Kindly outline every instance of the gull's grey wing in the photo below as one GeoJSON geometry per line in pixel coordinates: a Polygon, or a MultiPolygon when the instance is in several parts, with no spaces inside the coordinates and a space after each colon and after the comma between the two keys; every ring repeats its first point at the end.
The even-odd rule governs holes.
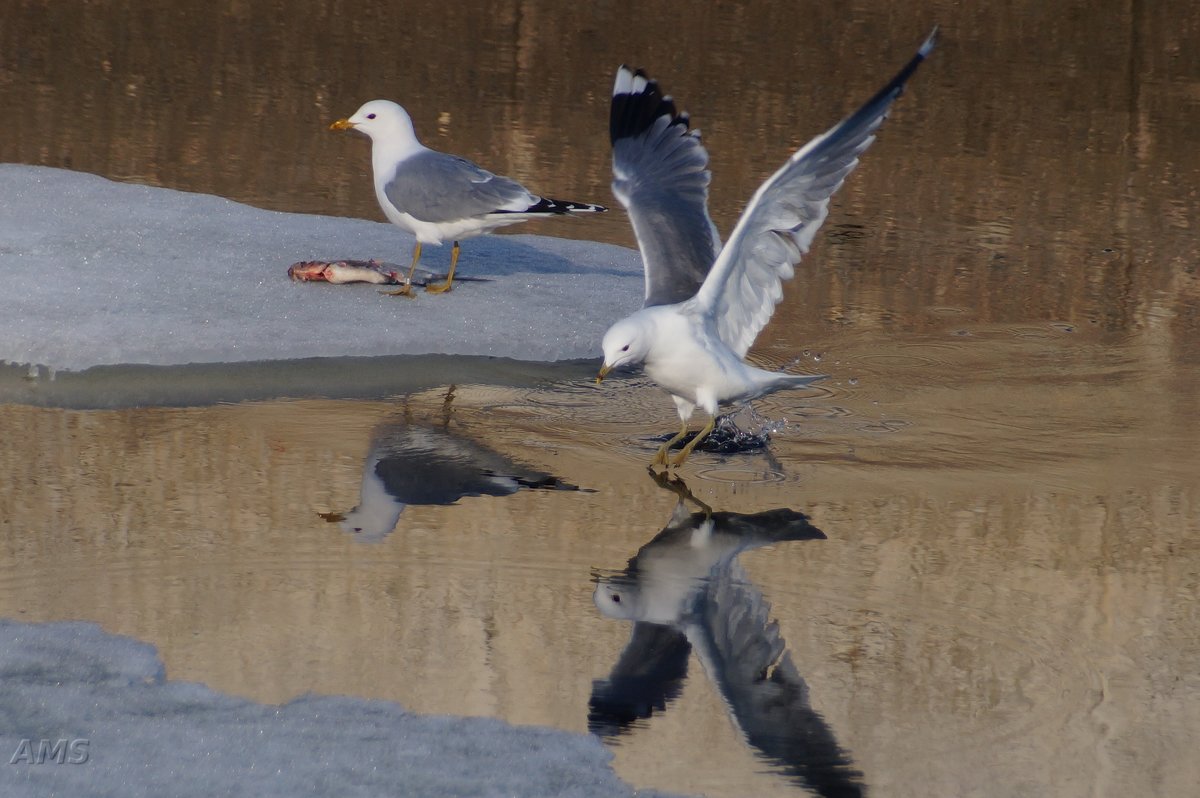
{"type": "Polygon", "coordinates": [[[610,133],[613,149],[613,174],[612,191],[628,212],[640,249],[645,269],[645,306],[672,304],[693,297],[703,282],[720,249],[719,235],[707,211],[707,192],[710,179],[707,154],[698,131],[689,131],[688,115],[677,113],[672,99],[663,95],[655,81],[649,80],[641,70],[634,72],[622,65],[618,70],[614,86],[610,116],[610,133]]]}
{"type": "Polygon", "coordinates": [[[424,150],[398,163],[394,174],[384,187],[384,194],[396,208],[424,222],[437,223],[483,216],[494,213],[508,213],[525,211],[541,199],[510,178],[496,175],[463,158],[430,150],[424,150]]]}
{"type": "Polygon", "coordinates": [[[683,632],[671,626],[634,622],[630,639],[607,678],[594,680],[589,701],[588,730],[601,737],[617,735],[638,720],[649,718],[655,711],[661,711],[680,694],[686,677],[691,646],[683,632]]]}
{"type": "Polygon", "coordinates": [[[359,505],[344,513],[322,513],[325,520],[341,522],[341,527],[361,541],[379,541],[391,533],[407,505],[449,505],[466,496],[505,496],[524,488],[579,490],[551,475],[513,461],[494,451],[471,440],[429,425],[398,421],[382,424],[374,434],[362,476],[359,505]]]}
{"type": "Polygon", "coordinates": [[[809,249],[817,230],[827,216],[830,198],[858,163],[858,157],[874,140],[874,135],[915,70],[934,48],[936,27],[907,65],[891,81],[857,111],[803,147],[755,193],[697,295],[697,310],[714,318],[720,338],[740,356],[744,356],[782,297],[781,281],[794,276],[794,266],[809,249]]]}
{"type": "Polygon", "coordinates": [[[405,504],[428,505],[450,504],[465,496],[502,496],[514,493],[522,488],[577,489],[549,474],[511,460],[503,455],[472,440],[429,425],[406,423],[388,423],[377,432],[368,464],[374,461],[374,472],[389,495],[405,504]]]}
{"type": "Polygon", "coordinates": [[[407,424],[388,427],[376,441],[375,473],[389,494],[406,504],[431,505],[450,504],[465,496],[480,495],[507,495],[517,491],[520,487],[512,478],[498,478],[488,473],[479,459],[497,456],[489,450],[482,451],[472,442],[429,426],[407,424]]]}
{"type": "Polygon", "coordinates": [[[680,558],[697,561],[696,578],[703,576],[709,569],[746,551],[781,542],[826,539],[825,532],[812,525],[808,515],[785,507],[750,514],[721,511],[706,513],[689,513],[681,502],[676,508],[668,525],[640,548],[638,554],[628,562],[631,569],[637,570],[641,561],[679,554],[680,558]],[[696,533],[707,525],[709,530],[705,539],[696,539],[696,533]]]}
{"type": "Polygon", "coordinates": [[[807,682],[798,674],[776,622],[770,620],[770,605],[736,562],[713,576],[686,631],[708,676],[714,681],[746,740],[800,783],[822,796],[860,796],[865,793],[862,776],[822,715],[811,707],[807,682]]]}

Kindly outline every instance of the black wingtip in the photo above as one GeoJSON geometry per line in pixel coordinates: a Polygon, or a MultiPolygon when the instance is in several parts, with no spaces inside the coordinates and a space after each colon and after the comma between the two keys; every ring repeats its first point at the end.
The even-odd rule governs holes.
{"type": "Polygon", "coordinates": [[[830,131],[831,136],[837,130],[852,129],[864,121],[886,112],[889,105],[903,94],[907,82],[935,47],[939,29],[936,25],[910,60],[894,77],[856,112],[830,131]]]}
{"type": "Polygon", "coordinates": [[[524,213],[558,215],[570,213],[602,213],[608,210],[605,206],[595,204],[575,202],[542,197],[537,202],[521,211],[497,211],[497,213],[524,213]]]}
{"type": "Polygon", "coordinates": [[[912,58],[880,94],[881,95],[890,90],[897,92],[897,96],[902,92],[907,81],[912,75],[920,64],[930,55],[936,45],[939,29],[936,24],[912,58]]]}
{"type": "Polygon", "coordinates": [[[631,69],[623,64],[618,70],[613,92],[610,116],[610,141],[615,144],[619,139],[636,137],[651,127],[656,120],[664,116],[670,117],[672,124],[679,124],[686,130],[689,125],[688,116],[677,111],[673,98],[663,94],[657,82],[649,77],[643,69],[631,69]]]}

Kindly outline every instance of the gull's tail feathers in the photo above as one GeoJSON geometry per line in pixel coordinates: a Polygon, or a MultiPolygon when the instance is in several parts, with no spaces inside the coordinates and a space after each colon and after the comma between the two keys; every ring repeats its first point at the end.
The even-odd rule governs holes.
{"type": "Polygon", "coordinates": [[[756,375],[759,381],[761,391],[757,396],[762,396],[782,390],[796,389],[806,387],[818,381],[826,379],[829,375],[799,375],[757,370],[756,375]]]}

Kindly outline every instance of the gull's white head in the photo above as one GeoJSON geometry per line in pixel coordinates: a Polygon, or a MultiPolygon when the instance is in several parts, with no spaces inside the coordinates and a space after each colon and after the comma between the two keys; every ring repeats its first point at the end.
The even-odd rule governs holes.
{"type": "Polygon", "coordinates": [[[326,521],[339,523],[342,529],[361,541],[377,542],[382,540],[394,530],[406,505],[388,492],[387,486],[378,471],[381,456],[377,449],[368,458],[365,464],[360,492],[360,503],[346,513],[334,512],[319,514],[326,521]]]}
{"type": "Polygon", "coordinates": [[[374,543],[382,541],[394,530],[405,507],[403,503],[393,502],[391,504],[356,507],[344,514],[338,513],[320,513],[321,517],[330,522],[337,522],[342,530],[352,535],[357,541],[374,543]]]}
{"type": "Polygon", "coordinates": [[[621,620],[645,620],[641,617],[640,596],[637,585],[627,578],[621,577],[606,577],[598,579],[593,595],[594,604],[601,613],[609,618],[621,620]]]}
{"type": "Polygon", "coordinates": [[[698,595],[704,590],[707,583],[706,579],[692,579],[676,576],[639,578],[636,574],[624,574],[598,577],[593,594],[594,604],[604,616],[612,619],[645,622],[666,625],[678,624],[694,606],[698,595]]]}
{"type": "Polygon", "coordinates": [[[351,117],[338,120],[331,124],[330,129],[339,130],[351,129],[362,133],[374,140],[415,140],[415,134],[411,117],[400,105],[388,100],[372,100],[362,105],[351,117]]]}
{"type": "Polygon", "coordinates": [[[611,370],[623,365],[642,363],[649,354],[653,341],[653,330],[649,319],[640,314],[635,314],[612,325],[602,339],[602,348],[604,355],[604,362],[596,381],[602,380],[611,370]]]}

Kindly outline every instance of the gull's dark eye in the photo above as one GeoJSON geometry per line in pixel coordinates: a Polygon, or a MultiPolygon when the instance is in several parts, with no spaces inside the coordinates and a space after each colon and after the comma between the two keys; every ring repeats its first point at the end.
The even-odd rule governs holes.
{"type": "Polygon", "coordinates": [[[367,115],[367,119],[372,120],[376,118],[376,114],[372,113],[371,113],[367,115]]]}
{"type": "Polygon", "coordinates": [[[624,352],[629,350],[629,346],[628,344],[623,347],[622,347],[621,351],[623,351],[624,352]]]}
{"type": "Polygon", "coordinates": [[[610,597],[614,603],[620,603],[621,599],[619,594],[614,594],[610,597]]]}

